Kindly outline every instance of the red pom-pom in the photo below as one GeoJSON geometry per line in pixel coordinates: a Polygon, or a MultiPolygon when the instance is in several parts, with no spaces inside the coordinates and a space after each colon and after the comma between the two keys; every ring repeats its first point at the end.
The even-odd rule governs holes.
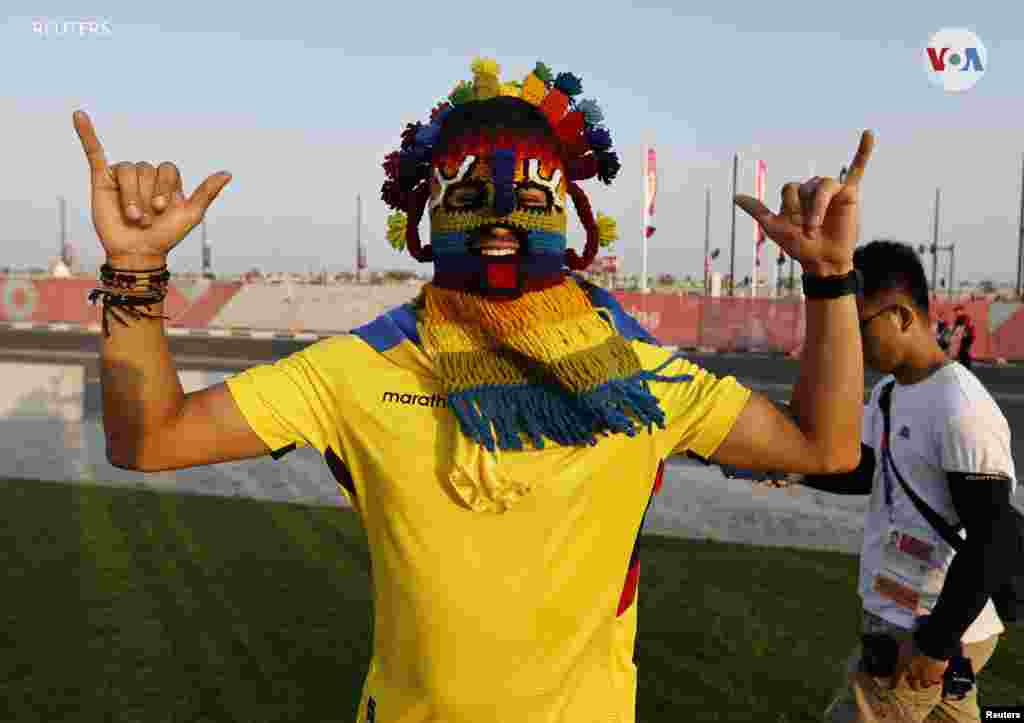
{"type": "Polygon", "coordinates": [[[447,102],[440,102],[431,112],[431,121],[433,122],[437,117],[439,115],[447,109],[451,108],[451,104],[447,102]]]}
{"type": "Polygon", "coordinates": [[[570,155],[577,155],[580,150],[586,150],[580,148],[583,136],[584,124],[584,117],[582,112],[574,111],[565,116],[557,126],[557,134],[562,143],[570,155]]]}
{"type": "Polygon", "coordinates": [[[397,210],[405,210],[407,198],[407,193],[402,190],[397,180],[389,179],[382,184],[381,195],[382,200],[391,208],[397,210]]]}
{"type": "Polygon", "coordinates": [[[383,164],[382,164],[388,179],[397,180],[399,176],[400,158],[400,154],[398,151],[394,151],[386,156],[383,164]]]}
{"type": "Polygon", "coordinates": [[[581,157],[570,160],[566,166],[567,177],[571,181],[587,180],[594,177],[598,173],[599,166],[597,158],[592,154],[588,154],[581,157]]]}
{"type": "Polygon", "coordinates": [[[407,150],[415,145],[416,134],[422,124],[418,123],[412,124],[407,124],[406,128],[401,135],[401,146],[403,150],[407,150]]]}

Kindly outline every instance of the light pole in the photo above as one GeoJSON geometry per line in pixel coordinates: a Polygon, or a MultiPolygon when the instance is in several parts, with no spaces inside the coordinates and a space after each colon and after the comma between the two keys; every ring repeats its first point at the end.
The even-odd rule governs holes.
{"type": "Polygon", "coordinates": [[[949,293],[949,299],[953,300],[953,289],[955,285],[955,243],[950,243],[947,248],[950,254],[949,277],[948,283],[947,285],[949,293]]]}
{"type": "Polygon", "coordinates": [[[1017,267],[1016,292],[1018,300],[1024,300],[1024,154],[1022,154],[1022,172],[1018,237],[1018,252],[1017,267]]]}
{"type": "Polygon", "coordinates": [[[936,287],[937,281],[937,273],[938,263],[936,249],[938,249],[939,221],[940,197],[940,189],[937,187],[935,196],[934,217],[932,251],[933,255],[932,270],[932,293],[937,296],[938,292],[936,287]]]}
{"type": "Polygon", "coordinates": [[[710,281],[709,277],[710,232],[711,204],[711,190],[707,187],[706,192],[705,237],[704,246],[704,293],[706,297],[710,292],[709,285],[710,281]]]}
{"type": "MultiPolygon", "coordinates": [[[[950,262],[948,284],[949,288],[947,290],[949,298],[952,299],[952,287],[954,283],[955,261],[955,243],[951,243],[943,246],[935,244],[928,246],[922,244],[918,246],[918,253],[922,256],[926,253],[931,253],[933,257],[933,269],[937,270],[939,253],[946,252],[950,253],[950,262]]],[[[937,276],[933,271],[932,293],[935,298],[938,299],[937,276]]]]}
{"type": "Polygon", "coordinates": [[[735,199],[737,191],[738,179],[738,168],[739,156],[735,153],[734,158],[732,178],[732,194],[730,202],[732,217],[730,248],[730,268],[729,295],[734,297],[735,281],[735,246],[736,224],[736,206],[735,199]]]}

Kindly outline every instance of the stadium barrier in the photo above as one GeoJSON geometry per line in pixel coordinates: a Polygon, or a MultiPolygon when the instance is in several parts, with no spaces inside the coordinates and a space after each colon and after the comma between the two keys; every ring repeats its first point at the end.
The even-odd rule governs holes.
{"type": "MultiPolygon", "coordinates": [[[[387,309],[411,299],[419,289],[414,285],[272,285],[200,280],[176,280],[171,283],[165,309],[175,333],[253,335],[269,332],[303,338],[343,332],[369,321],[387,309]]],[[[753,351],[796,355],[802,346],[805,326],[803,301],[787,298],[707,297],[677,293],[614,292],[618,299],[651,333],[665,343],[691,349],[725,352],[753,351]]],[[[99,329],[99,309],[85,300],[95,281],[87,279],[20,278],[0,276],[0,322],[15,328],[38,328],[56,331],[85,328],[95,333],[99,329]]],[[[977,336],[972,352],[977,360],[1024,360],[1024,304],[996,302],[985,299],[948,300],[936,299],[932,310],[933,322],[941,317],[952,323],[959,305],[974,321],[977,336]]]]}
{"type": "MultiPolygon", "coordinates": [[[[616,295],[627,311],[633,315],[659,340],[685,348],[725,352],[770,352],[795,355],[801,349],[805,331],[804,304],[801,300],[733,297],[717,298],[675,294],[645,294],[619,291],[616,295]]],[[[986,299],[938,300],[932,302],[931,314],[933,325],[940,317],[952,324],[960,309],[973,320],[977,332],[972,354],[978,360],[1024,360],[1024,303],[995,303],[986,299]]]]}

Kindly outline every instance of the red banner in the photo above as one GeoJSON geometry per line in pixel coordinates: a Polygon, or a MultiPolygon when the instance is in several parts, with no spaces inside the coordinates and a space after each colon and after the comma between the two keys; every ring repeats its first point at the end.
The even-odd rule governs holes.
{"type": "Polygon", "coordinates": [[[653,218],[655,211],[655,201],[657,189],[657,174],[656,153],[654,149],[650,148],[647,152],[647,174],[645,190],[645,216],[646,222],[645,231],[645,235],[648,239],[655,233],[655,227],[653,223],[653,218]]]}

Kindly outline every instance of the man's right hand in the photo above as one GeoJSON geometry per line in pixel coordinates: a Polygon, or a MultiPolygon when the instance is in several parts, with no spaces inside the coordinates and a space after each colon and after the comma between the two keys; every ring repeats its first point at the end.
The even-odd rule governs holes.
{"type": "Polygon", "coordinates": [[[800,262],[805,272],[821,275],[839,275],[852,270],[854,249],[860,238],[860,184],[873,149],[875,137],[872,131],[866,129],[862,134],[857,151],[843,183],[831,178],[814,177],[802,183],[786,183],[782,190],[782,206],[779,214],[774,214],[759,200],[751,196],[736,195],[735,202],[762,226],[766,234],[791,256],[800,262]]]}
{"type": "Polygon", "coordinates": [[[212,174],[187,199],[183,193],[180,173],[174,163],[165,162],[156,167],[146,162],[122,162],[109,166],[103,149],[88,115],[83,110],[74,113],[73,122],[90,167],[92,215],[94,226],[110,263],[119,268],[135,270],[159,268],[164,265],[168,254],[203,218],[208,208],[231,178],[228,172],[212,174]]]}

